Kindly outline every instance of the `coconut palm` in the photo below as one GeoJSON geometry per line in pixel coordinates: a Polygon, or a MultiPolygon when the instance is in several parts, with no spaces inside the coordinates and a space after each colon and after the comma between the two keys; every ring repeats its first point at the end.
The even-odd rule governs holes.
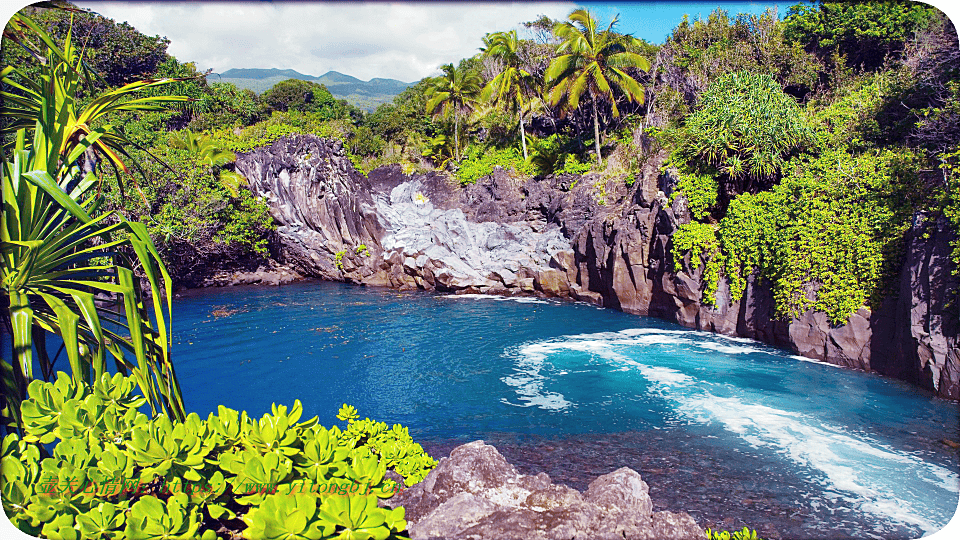
{"type": "Polygon", "coordinates": [[[460,158],[459,127],[461,115],[468,113],[473,109],[481,91],[482,80],[477,72],[468,68],[457,69],[453,64],[446,64],[440,67],[444,74],[435,81],[429,92],[429,99],[425,106],[427,113],[447,118],[452,114],[454,118],[454,135],[455,157],[458,162],[460,158]]]}
{"type": "Polygon", "coordinates": [[[16,128],[13,149],[4,152],[2,163],[3,217],[0,224],[0,312],[13,338],[12,362],[0,361],[5,399],[2,417],[19,422],[20,404],[34,375],[34,349],[43,379],[52,378],[58,355],[51,358],[45,345],[48,333],[60,337],[75,382],[91,383],[106,371],[106,358],[112,357],[118,371],[134,375],[151,409],[181,420],[185,418],[181,394],[170,357],[171,280],[143,224],[127,221],[120,215],[98,212],[101,201],[96,174],[81,168],[80,157],[96,149],[115,160],[121,139],[107,126],[91,127],[92,122],[110,111],[155,109],[159,104],[178,100],[168,96],[140,99],[130,96],[140,89],[162,85],[163,81],[134,83],[93,98],[81,114],[76,114],[76,95],[83,55],[73,49],[69,32],[62,50],[32,20],[16,14],[8,27],[33,32],[44,44],[39,81],[31,81],[16,67],[3,68],[3,81],[23,94],[3,93],[4,106],[0,114],[16,128]],[[149,283],[152,311],[145,307],[143,290],[133,268],[138,268],[149,283]],[[112,299],[116,307],[105,307],[103,299],[112,299]]]}
{"type": "Polygon", "coordinates": [[[618,20],[616,16],[605,31],[598,31],[597,20],[586,9],[577,9],[570,14],[566,22],[558,23],[554,28],[555,35],[562,41],[557,50],[558,56],[550,64],[545,74],[545,83],[551,88],[549,99],[551,105],[561,104],[564,110],[577,110],[584,94],[589,95],[593,110],[593,119],[597,161],[601,164],[599,118],[598,106],[601,99],[610,103],[614,118],[619,116],[615,91],[621,93],[631,102],[644,103],[644,87],[624,70],[628,68],[638,68],[644,71],[649,70],[649,61],[641,55],[628,51],[624,42],[631,38],[614,33],[613,29],[618,20]]]}
{"type": "Polygon", "coordinates": [[[533,83],[531,74],[523,68],[522,62],[518,52],[519,41],[515,29],[508,32],[497,32],[484,37],[484,55],[498,59],[502,65],[502,69],[484,88],[480,98],[499,106],[505,106],[509,111],[518,115],[524,160],[528,158],[524,121],[524,112],[531,110],[527,97],[533,83]]]}

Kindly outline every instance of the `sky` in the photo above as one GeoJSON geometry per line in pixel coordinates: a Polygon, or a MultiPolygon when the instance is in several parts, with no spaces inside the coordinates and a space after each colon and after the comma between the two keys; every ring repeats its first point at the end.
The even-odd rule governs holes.
{"type": "MultiPolygon", "coordinates": [[[[333,70],[365,80],[379,77],[411,82],[439,73],[439,66],[477,53],[483,36],[489,32],[522,28],[521,22],[534,20],[541,14],[561,20],[578,5],[589,7],[605,26],[618,13],[621,18],[616,30],[660,44],[685,14],[705,17],[719,5],[730,12],[761,13],[774,2],[591,2],[578,4],[571,2],[485,2],[479,3],[445,2],[416,3],[400,2],[168,2],[91,1],[75,0],[78,5],[120,22],[127,21],[144,34],[165,36],[172,41],[167,51],[183,62],[194,61],[199,69],[221,72],[231,68],[289,68],[315,77],[333,70]]],[[[793,2],[780,2],[779,12],[783,15],[793,2]]]]}
{"type": "MultiPolygon", "coordinates": [[[[604,26],[618,14],[620,18],[616,30],[660,44],[685,15],[705,18],[718,6],[732,13],[761,13],[769,7],[776,7],[781,18],[799,0],[779,1],[664,2],[658,1],[584,2],[413,2],[205,1],[184,2],[166,1],[99,1],[73,0],[78,5],[120,22],[126,21],[143,33],[170,38],[169,52],[183,62],[195,62],[197,69],[221,72],[231,68],[268,68],[291,69],[316,77],[333,70],[365,80],[377,77],[413,82],[438,73],[440,65],[476,54],[485,33],[515,29],[523,33],[522,22],[534,20],[541,14],[560,20],[579,5],[589,8],[604,26]]],[[[931,0],[957,20],[960,0],[931,0]]],[[[30,0],[0,0],[6,16],[30,0]]]]}

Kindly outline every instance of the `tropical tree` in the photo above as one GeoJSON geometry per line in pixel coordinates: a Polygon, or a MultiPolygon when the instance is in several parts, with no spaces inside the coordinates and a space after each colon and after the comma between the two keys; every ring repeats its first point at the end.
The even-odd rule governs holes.
{"type": "Polygon", "coordinates": [[[234,171],[222,168],[236,160],[236,153],[222,148],[208,135],[195,133],[188,129],[169,135],[168,143],[170,147],[184,150],[192,157],[208,167],[224,188],[234,197],[239,197],[239,187],[246,184],[246,178],[234,171]]]}
{"type": "Polygon", "coordinates": [[[118,371],[134,375],[152,410],[181,420],[185,417],[181,394],[170,357],[171,280],[144,225],[99,210],[102,200],[97,176],[90,166],[84,167],[83,157],[97,151],[125,169],[118,154],[125,154],[123,139],[109,124],[96,127],[110,111],[157,110],[168,103],[185,99],[171,96],[136,97],[141,90],[161,86],[173,80],[138,81],[93,97],[84,109],[77,111],[77,89],[84,78],[82,53],[74,48],[69,31],[62,49],[28,17],[15,14],[7,28],[25,46],[39,39],[40,48],[31,52],[40,60],[39,77],[30,77],[21,67],[3,67],[1,82],[13,91],[2,92],[4,105],[0,112],[9,130],[16,130],[11,152],[2,154],[3,217],[0,227],[0,311],[13,338],[12,362],[0,361],[5,399],[2,415],[19,423],[20,404],[34,375],[34,349],[44,380],[51,379],[59,355],[49,356],[46,339],[51,333],[61,339],[74,382],[90,384],[106,371],[106,357],[112,357],[118,371]],[[149,284],[152,310],[146,310],[138,268],[149,284]]]}
{"type": "Polygon", "coordinates": [[[455,159],[459,161],[460,155],[459,129],[461,116],[470,112],[476,104],[481,92],[482,81],[477,71],[463,66],[458,68],[451,64],[446,64],[440,67],[444,74],[435,80],[429,91],[429,99],[426,104],[426,111],[436,117],[448,118],[452,115],[454,119],[454,135],[455,159]]]}
{"type": "Polygon", "coordinates": [[[531,109],[527,97],[530,88],[533,83],[531,74],[523,68],[521,59],[518,53],[519,42],[515,29],[508,32],[497,32],[489,35],[484,39],[485,47],[484,54],[500,61],[502,69],[484,88],[481,94],[481,99],[506,108],[518,116],[524,160],[528,158],[524,121],[524,112],[531,109]]]}
{"type": "Polygon", "coordinates": [[[554,33],[562,41],[557,50],[558,56],[550,64],[545,74],[545,83],[551,89],[549,99],[551,105],[561,104],[563,110],[574,110],[579,108],[581,99],[585,94],[589,95],[592,105],[597,164],[601,163],[599,120],[599,101],[604,100],[610,103],[613,116],[619,117],[616,92],[620,92],[631,102],[644,103],[644,87],[624,70],[630,68],[638,68],[644,71],[649,70],[649,61],[642,56],[627,49],[626,43],[634,38],[614,33],[613,29],[619,19],[615,17],[605,31],[598,31],[597,21],[588,10],[576,9],[568,16],[569,20],[558,24],[554,28],[554,33]]]}

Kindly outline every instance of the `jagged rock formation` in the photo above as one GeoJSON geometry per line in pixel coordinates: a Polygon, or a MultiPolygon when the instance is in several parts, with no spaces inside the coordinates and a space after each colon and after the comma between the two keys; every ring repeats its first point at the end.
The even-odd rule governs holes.
{"type": "Polygon", "coordinates": [[[379,240],[384,234],[378,216],[369,181],[357,171],[342,151],[342,144],[338,141],[324,141],[312,136],[297,136],[280,139],[271,146],[257,149],[237,160],[236,169],[247,178],[251,192],[265,200],[278,226],[279,252],[281,260],[304,275],[328,279],[386,285],[385,274],[379,271],[379,262],[374,255],[379,252],[379,240]],[[366,250],[356,248],[366,246],[366,250]]]}
{"type": "Polygon", "coordinates": [[[945,223],[930,223],[919,215],[909,236],[898,296],[890,299],[874,313],[863,307],[843,326],[832,327],[824,314],[811,311],[790,322],[777,319],[770,287],[751,278],[740,301],[731,301],[728,283],[721,279],[715,307],[700,302],[703,288],[700,271],[674,273],[670,235],[690,217],[682,196],[668,204],[669,177],[659,171],[664,155],[651,156],[633,186],[599,176],[534,178],[519,182],[500,169],[467,188],[452,185],[442,174],[404,176],[398,166],[380,168],[363,177],[351,165],[338,142],[298,135],[239,157],[236,168],[249,179],[252,192],[266,199],[279,226],[280,251],[284,261],[305,275],[372,285],[500,294],[532,293],[583,300],[631,313],[663,318],[696,329],[747,337],[792,350],[807,357],[904,379],[953,399],[960,399],[960,362],[958,344],[957,278],[951,274],[950,232],[945,223]]]}
{"type": "Polygon", "coordinates": [[[702,538],[703,532],[687,513],[654,512],[647,485],[636,471],[625,467],[595,479],[584,494],[561,484],[553,484],[546,472],[534,476],[522,475],[492,446],[476,441],[455,448],[423,481],[388,500],[385,504],[405,507],[409,535],[414,540],[546,539],[567,540],[641,540],[692,540],[702,538]]]}

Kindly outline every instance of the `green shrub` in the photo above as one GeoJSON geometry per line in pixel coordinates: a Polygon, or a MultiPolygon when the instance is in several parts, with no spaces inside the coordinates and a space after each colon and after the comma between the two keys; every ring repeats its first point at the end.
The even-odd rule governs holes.
{"type": "Polygon", "coordinates": [[[497,148],[474,145],[469,147],[463,160],[459,165],[456,175],[461,185],[473,184],[480,178],[491,174],[496,167],[522,175],[532,175],[535,171],[533,166],[525,162],[520,151],[515,148],[495,149],[497,148]]]}
{"type": "Polygon", "coordinates": [[[755,530],[751,530],[745,527],[742,530],[731,533],[726,531],[712,531],[709,527],[706,531],[706,536],[707,540],[764,540],[759,538],[755,530]]]}
{"type": "Polygon", "coordinates": [[[882,295],[884,285],[897,269],[903,234],[913,211],[917,206],[915,180],[919,165],[911,154],[888,151],[854,156],[842,151],[830,151],[813,160],[797,161],[781,184],[769,192],[741,195],[731,203],[719,229],[732,296],[736,300],[742,293],[747,275],[755,272],[771,281],[778,312],[784,317],[796,317],[808,309],[825,312],[833,324],[844,323],[852,312],[882,295]]]}
{"type": "Polygon", "coordinates": [[[695,268],[704,265],[704,301],[713,305],[720,276],[725,275],[729,281],[732,301],[741,299],[749,275],[754,274],[769,281],[772,286],[777,312],[782,317],[795,318],[809,309],[825,312],[832,324],[842,324],[861,306],[875,303],[882,297],[886,285],[898,270],[903,236],[914,209],[921,207],[916,171],[921,167],[912,153],[887,151],[853,156],[843,151],[829,151],[818,157],[794,161],[783,181],[771,190],[755,194],[742,194],[732,201],[718,227],[696,222],[682,225],[673,236],[673,250],[676,272],[682,271],[682,258],[687,251],[694,253],[691,265],[695,268]]]}
{"type": "Polygon", "coordinates": [[[671,194],[671,203],[678,193],[683,193],[687,200],[688,207],[693,217],[698,220],[704,219],[709,214],[709,209],[716,204],[719,186],[715,178],[709,174],[692,173],[680,172],[675,191],[671,194]]]}
{"type": "Polygon", "coordinates": [[[681,225],[673,235],[673,248],[674,270],[678,273],[684,269],[683,260],[683,254],[691,252],[691,269],[696,269],[703,265],[704,269],[702,279],[705,288],[702,294],[702,302],[711,305],[716,305],[715,294],[717,290],[724,260],[716,230],[712,225],[695,222],[691,222],[681,225]]]}
{"type": "Polygon", "coordinates": [[[939,198],[943,201],[942,205],[944,214],[952,228],[955,238],[951,243],[952,249],[951,257],[954,266],[953,275],[960,275],[960,187],[958,183],[960,179],[960,147],[950,152],[945,153],[940,156],[941,168],[944,172],[945,184],[942,189],[939,198]]]}
{"type": "Polygon", "coordinates": [[[888,73],[878,73],[864,76],[850,82],[835,90],[826,105],[819,100],[811,101],[808,107],[810,124],[820,148],[842,148],[852,151],[861,151],[875,146],[875,141],[880,138],[881,129],[877,117],[890,95],[893,82],[888,73]]]}
{"type": "Polygon", "coordinates": [[[589,171],[592,166],[590,160],[582,161],[576,151],[576,144],[566,135],[554,134],[539,140],[532,136],[528,137],[530,154],[529,162],[537,174],[545,175],[552,174],[570,174],[581,175],[589,171]]]}
{"type": "Polygon", "coordinates": [[[222,406],[205,420],[192,412],[184,422],[170,421],[166,416],[150,418],[137,410],[145,400],[133,394],[134,378],[105,374],[92,387],[76,383],[62,372],[53,383],[34,381],[28,386],[29,399],[23,402],[24,437],[10,434],[2,442],[1,464],[3,508],[15,526],[29,534],[51,538],[198,538],[213,540],[221,524],[237,529],[239,515],[247,529],[238,531],[246,538],[331,538],[353,533],[356,537],[397,538],[406,527],[402,509],[378,509],[376,499],[391,497],[400,487],[384,474],[394,469],[408,486],[419,481],[437,464],[411,439],[406,428],[357,418],[356,410],[345,405],[337,418],[347,419],[347,429],[320,427],[316,417],[301,422],[302,407],[298,400],[292,408],[273,405],[270,413],[257,420],[222,406]],[[50,457],[42,458],[40,445],[55,443],[50,457]]]}
{"type": "Polygon", "coordinates": [[[887,55],[901,51],[908,40],[912,38],[915,31],[924,27],[935,9],[918,2],[898,0],[889,0],[882,2],[844,2],[822,1],[816,6],[798,4],[790,8],[784,20],[786,37],[816,51],[825,57],[835,54],[847,56],[853,65],[862,65],[868,68],[880,67],[887,55]]]}
{"type": "Polygon", "coordinates": [[[777,175],[788,157],[794,152],[812,142],[812,135],[795,100],[783,92],[779,84],[771,76],[737,72],[726,74],[715,80],[701,96],[698,110],[689,116],[678,135],[679,143],[670,160],[696,170],[711,167],[733,179],[766,179],[777,175]]]}

